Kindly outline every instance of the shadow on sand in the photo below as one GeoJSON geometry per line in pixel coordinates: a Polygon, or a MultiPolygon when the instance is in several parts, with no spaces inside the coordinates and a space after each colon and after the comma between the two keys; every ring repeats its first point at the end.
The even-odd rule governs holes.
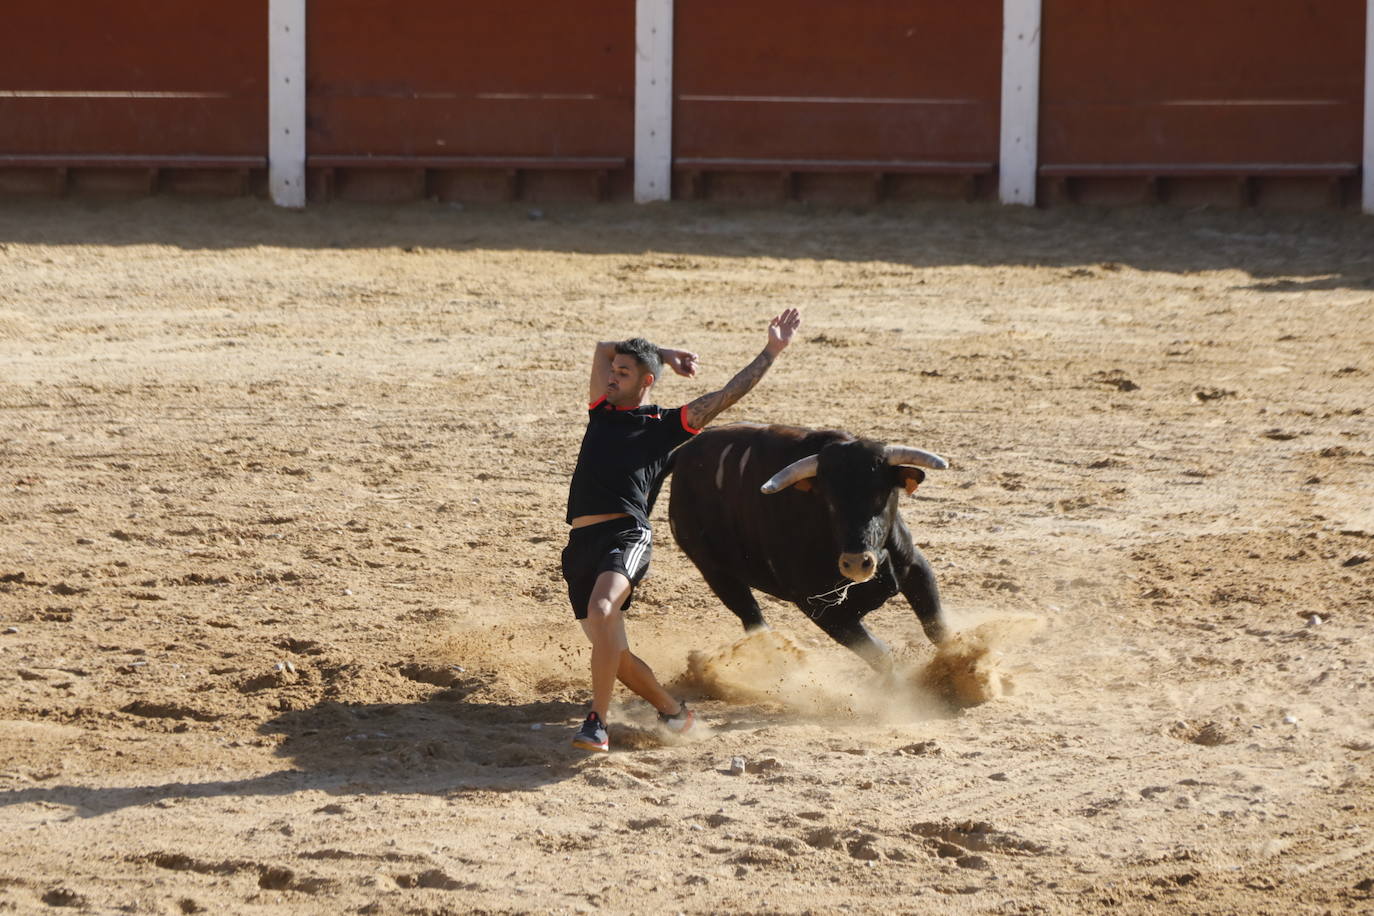
{"type": "MultiPolygon", "coordinates": [[[[56,784],[0,792],[0,807],[39,803],[72,809],[64,819],[98,817],[124,808],[219,797],[284,796],[310,790],[336,796],[379,795],[428,795],[451,797],[471,793],[528,791],[575,777],[604,761],[624,761],[632,772],[637,754],[663,748],[665,740],[649,720],[612,723],[611,736],[617,755],[590,755],[570,748],[571,723],[585,715],[585,704],[561,700],[522,703],[476,702],[465,696],[463,688],[450,688],[420,702],[348,704],[330,701],[278,714],[256,726],[256,733],[276,745],[276,756],[290,762],[288,767],[250,778],[105,787],[56,784]]],[[[797,715],[773,703],[730,705],[726,718],[714,717],[701,737],[755,732],[783,722],[797,722],[797,715]]],[[[674,683],[675,692],[693,701],[701,698],[690,684],[674,683]]],[[[956,706],[929,710],[936,718],[958,716],[956,706]]],[[[194,725],[165,721],[165,731],[190,731],[194,725]]],[[[846,720],[844,714],[803,716],[810,721],[846,720]]],[[[602,781],[628,778],[618,771],[619,763],[602,781]]]]}
{"type": "Polygon", "coordinates": [[[156,197],[121,201],[81,199],[6,202],[0,209],[0,247],[5,243],[56,245],[167,245],[189,250],[219,250],[258,246],[310,249],[396,249],[418,255],[437,251],[508,250],[637,255],[649,252],[681,258],[754,256],[890,263],[916,268],[956,265],[1130,268],[1181,273],[1235,268],[1248,274],[1257,282],[1240,288],[1279,292],[1301,289],[1374,289],[1374,219],[1353,212],[1186,209],[1165,207],[1028,209],[984,204],[887,204],[866,208],[830,208],[801,204],[767,207],[691,202],[644,206],[625,204],[469,205],[429,202],[402,204],[328,203],[297,212],[282,210],[263,200],[156,197]]]}
{"type": "Polygon", "coordinates": [[[576,776],[587,758],[569,751],[567,723],[584,712],[584,706],[566,701],[517,704],[471,702],[446,691],[420,703],[346,704],[327,702],[305,709],[284,712],[262,723],[256,731],[278,743],[276,755],[289,761],[291,767],[248,779],[111,787],[53,785],[0,792],[0,807],[37,802],[70,806],[76,817],[95,817],[123,808],[173,800],[233,796],[283,796],[308,789],[339,795],[376,794],[432,794],[448,796],[473,791],[521,792],[576,776]]]}

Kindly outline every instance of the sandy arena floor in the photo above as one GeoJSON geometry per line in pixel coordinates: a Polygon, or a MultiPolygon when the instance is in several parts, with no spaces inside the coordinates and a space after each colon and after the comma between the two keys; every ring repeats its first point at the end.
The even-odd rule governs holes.
{"type": "MultiPolygon", "coordinates": [[[[989,206],[759,211],[706,205],[500,208],[326,206],[291,214],[257,201],[5,204],[0,224],[0,912],[207,913],[1272,913],[1374,912],[1374,218],[1353,215],[1157,210],[1005,210],[989,206]],[[952,459],[901,510],[937,571],[951,617],[999,657],[1010,695],[961,711],[923,693],[894,697],[793,607],[767,601],[774,637],[747,640],[670,539],[662,500],[654,569],[630,617],[632,644],[698,708],[706,727],[691,743],[662,744],[645,704],[621,693],[608,756],[589,760],[566,743],[585,707],[588,652],[568,610],[557,565],[568,474],[581,435],[588,358],[595,339],[641,334],[703,355],[700,378],[664,380],[657,400],[675,405],[721,385],[763,346],[768,317],[793,304],[805,314],[799,338],[757,390],[724,418],[828,426],[934,450],[952,459]],[[689,676],[692,652],[713,677],[689,676]]],[[[868,620],[917,669],[934,653],[900,599],[868,620]]]]}

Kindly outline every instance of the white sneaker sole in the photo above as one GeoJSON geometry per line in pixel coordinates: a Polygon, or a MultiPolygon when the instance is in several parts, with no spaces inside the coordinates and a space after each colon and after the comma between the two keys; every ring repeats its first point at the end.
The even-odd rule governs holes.
{"type": "Polygon", "coordinates": [[[695,724],[695,716],[694,711],[689,710],[685,720],[680,726],[660,719],[659,725],[662,729],[670,734],[677,736],[683,736],[691,732],[695,724]]]}
{"type": "Polygon", "coordinates": [[[590,751],[601,752],[608,752],[609,749],[608,742],[603,744],[596,743],[575,737],[572,741],[572,745],[577,748],[590,751]]]}

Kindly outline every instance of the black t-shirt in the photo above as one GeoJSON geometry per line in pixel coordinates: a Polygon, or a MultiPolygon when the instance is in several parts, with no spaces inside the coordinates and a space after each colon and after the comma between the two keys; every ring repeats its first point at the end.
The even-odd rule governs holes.
{"type": "Polygon", "coordinates": [[[631,409],[617,409],[603,398],[590,405],[588,423],[570,486],[566,519],[569,523],[578,516],[624,512],[645,524],[666,476],[669,452],[700,431],[688,427],[682,407],[663,409],[655,405],[645,405],[631,409]]]}

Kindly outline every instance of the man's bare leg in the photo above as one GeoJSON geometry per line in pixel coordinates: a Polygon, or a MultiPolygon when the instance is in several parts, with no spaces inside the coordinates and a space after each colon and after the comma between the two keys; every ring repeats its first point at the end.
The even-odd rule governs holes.
{"type": "Polygon", "coordinates": [[[598,577],[589,602],[588,617],[580,623],[592,646],[591,668],[593,695],[593,710],[605,722],[615,682],[617,678],[635,693],[654,705],[659,711],[671,713],[678,709],[679,703],[662,688],[648,665],[629,651],[622,609],[631,589],[631,582],[622,573],[607,571],[598,577]]]}
{"type": "Polygon", "coordinates": [[[637,656],[627,649],[621,653],[620,662],[617,674],[619,680],[635,693],[653,705],[658,711],[668,715],[675,715],[680,709],[679,701],[666,691],[657,680],[650,667],[637,656]]]}

